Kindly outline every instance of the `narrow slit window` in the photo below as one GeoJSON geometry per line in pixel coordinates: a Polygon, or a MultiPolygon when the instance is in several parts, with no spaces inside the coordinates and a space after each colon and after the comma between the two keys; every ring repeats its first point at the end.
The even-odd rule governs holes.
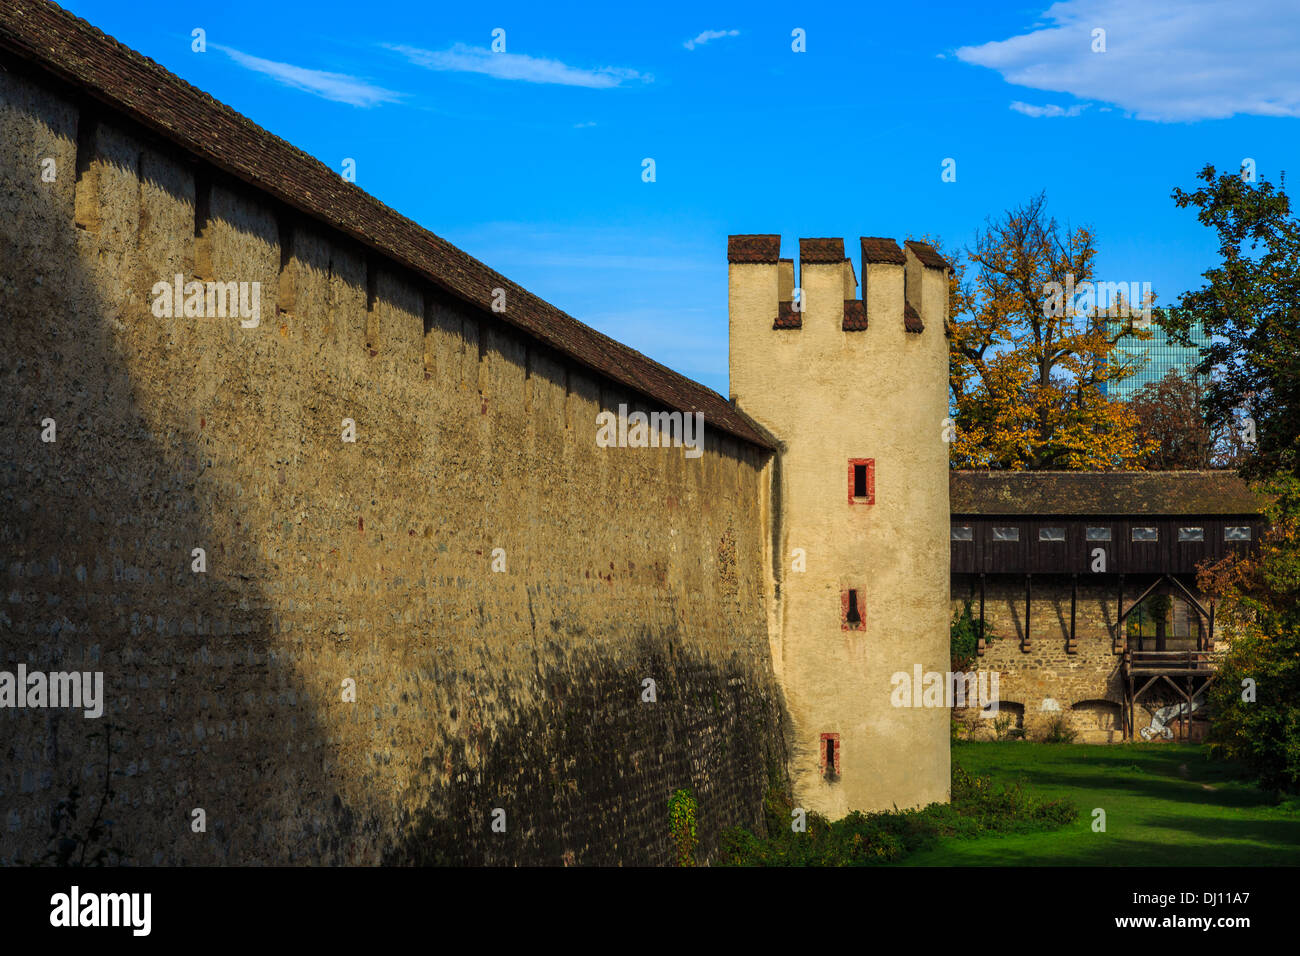
{"type": "Polygon", "coordinates": [[[1131,540],[1134,542],[1154,542],[1159,540],[1158,529],[1154,527],[1132,527],[1131,540]]]}
{"type": "Polygon", "coordinates": [[[973,541],[973,530],[972,526],[966,525],[953,525],[951,532],[951,540],[956,541],[973,541]]]}
{"type": "Polygon", "coordinates": [[[1251,528],[1248,526],[1227,526],[1224,531],[1224,541],[1247,541],[1251,540],[1251,528]]]}
{"type": "Polygon", "coordinates": [[[874,504],[874,459],[850,459],[848,465],[848,497],[850,504],[874,504]]]}
{"type": "Polygon", "coordinates": [[[1199,542],[1204,541],[1204,531],[1203,527],[1180,527],[1178,530],[1178,542],[1199,542]]]}
{"type": "Polygon", "coordinates": [[[1108,542],[1112,540],[1111,528],[1107,527],[1088,527],[1086,530],[1086,540],[1090,542],[1108,542]]]}
{"type": "Polygon", "coordinates": [[[1063,542],[1066,540],[1065,529],[1062,527],[1045,527],[1039,529],[1039,533],[1038,538],[1040,542],[1063,542]]]}
{"type": "Polygon", "coordinates": [[[992,537],[995,542],[1019,542],[1019,529],[1016,527],[994,527],[992,530],[992,537]]]}
{"type": "Polygon", "coordinates": [[[846,620],[850,627],[856,628],[862,621],[858,606],[858,592],[855,588],[848,591],[848,608],[846,616],[846,620]]]}
{"type": "Polygon", "coordinates": [[[821,738],[821,744],[819,756],[823,776],[828,780],[834,780],[838,778],[840,772],[839,735],[834,733],[822,733],[821,738]]]}

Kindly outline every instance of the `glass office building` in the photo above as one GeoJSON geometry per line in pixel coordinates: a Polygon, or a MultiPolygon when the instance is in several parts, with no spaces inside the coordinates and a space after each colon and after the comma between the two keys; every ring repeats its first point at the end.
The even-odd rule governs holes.
{"type": "MultiPolygon", "coordinates": [[[[1153,322],[1149,328],[1151,337],[1144,340],[1128,334],[1119,340],[1111,356],[1111,365],[1136,364],[1138,368],[1130,375],[1104,384],[1103,389],[1108,396],[1126,401],[1147,384],[1160,381],[1174,368],[1187,377],[1195,377],[1195,369],[1201,358],[1200,349],[1209,345],[1210,340],[1198,325],[1190,330],[1190,345],[1185,346],[1172,341],[1162,329],[1153,322]]],[[[1108,324],[1117,331],[1124,324],[1124,320],[1111,320],[1108,324]]]]}

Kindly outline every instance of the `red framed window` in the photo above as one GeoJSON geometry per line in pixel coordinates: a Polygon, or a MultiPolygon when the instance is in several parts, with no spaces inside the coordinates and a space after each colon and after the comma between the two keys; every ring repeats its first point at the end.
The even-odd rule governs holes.
{"type": "Polygon", "coordinates": [[[874,459],[850,459],[848,463],[848,500],[850,504],[874,504],[874,459]]]}

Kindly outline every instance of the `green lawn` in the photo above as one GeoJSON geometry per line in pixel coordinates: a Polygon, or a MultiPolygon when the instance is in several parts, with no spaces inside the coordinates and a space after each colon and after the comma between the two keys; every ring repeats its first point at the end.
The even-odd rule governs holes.
{"type": "Polygon", "coordinates": [[[898,862],[906,866],[1009,865],[1164,865],[1169,866],[1300,865],[1300,810],[1295,802],[1281,806],[1240,776],[1237,768],[1207,759],[1204,748],[1196,745],[1053,745],[1029,742],[966,742],[953,744],[953,760],[971,773],[990,776],[996,784],[1021,783],[1028,795],[1071,800],[1081,811],[1077,822],[1053,831],[966,839],[947,838],[898,862]],[[1092,831],[1094,807],[1106,810],[1106,833],[1092,831]]]}

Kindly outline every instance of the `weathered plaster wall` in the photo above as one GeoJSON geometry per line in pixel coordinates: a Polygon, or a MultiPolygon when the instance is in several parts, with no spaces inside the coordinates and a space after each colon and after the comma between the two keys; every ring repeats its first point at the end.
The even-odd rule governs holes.
{"type": "Polygon", "coordinates": [[[773,681],[764,597],[769,455],[707,428],[704,457],[689,461],[679,449],[598,449],[595,414],[636,398],[365,254],[356,244],[287,216],[267,199],[216,178],[197,232],[196,166],[110,116],[80,115],[70,96],[36,77],[0,72],[0,438],[1,669],[103,670],[109,704],[99,721],[58,710],[0,710],[0,863],[44,853],[56,804],[78,786],[83,832],[111,772],[111,844],[131,863],[331,862],[664,863],[670,859],[666,799],[677,786],[695,791],[704,856],[724,825],[758,826],[769,774],[785,765],[780,697],[773,681]],[[200,278],[261,283],[261,325],[248,330],[235,318],[156,318],[149,309],[155,282],[200,278]],[[206,549],[207,573],[192,572],[192,548],[206,549]],[[39,440],[44,418],[57,420],[57,442],[39,440]],[[642,703],[643,678],[657,681],[657,703],[642,703]],[[206,810],[207,832],[191,832],[192,809],[206,810]],[[506,833],[491,832],[491,811],[506,810],[506,833]],[[343,418],[356,421],[356,443],[341,441],[343,418]],[[55,159],[57,180],[41,181],[43,158],[55,159]],[[356,680],[356,703],[342,700],[346,678],[356,680]],[[492,571],[494,548],[504,549],[505,573],[492,571]]]}
{"type": "Polygon", "coordinates": [[[796,733],[790,768],[796,802],[834,818],[850,811],[917,806],[949,799],[949,712],[941,708],[902,708],[891,706],[892,674],[947,670],[949,650],[949,527],[947,446],[941,438],[947,400],[946,286],[941,269],[918,269],[914,294],[926,328],[920,335],[904,332],[904,265],[864,265],[867,331],[843,332],[844,301],[853,288],[848,261],[830,264],[803,263],[799,277],[806,305],[801,328],[774,330],[783,264],[735,262],[730,265],[731,394],[738,405],[782,440],[780,492],[784,516],[780,534],[777,664],[796,733]],[[875,504],[849,503],[848,464],[851,459],[874,460],[875,504]],[[842,628],[842,595],[851,588],[860,594],[864,625],[859,631],[842,628]],[[822,734],[839,734],[840,773],[829,780],[823,769],[822,734]],[[801,548],[807,564],[798,571],[794,550],[801,548]]]}

